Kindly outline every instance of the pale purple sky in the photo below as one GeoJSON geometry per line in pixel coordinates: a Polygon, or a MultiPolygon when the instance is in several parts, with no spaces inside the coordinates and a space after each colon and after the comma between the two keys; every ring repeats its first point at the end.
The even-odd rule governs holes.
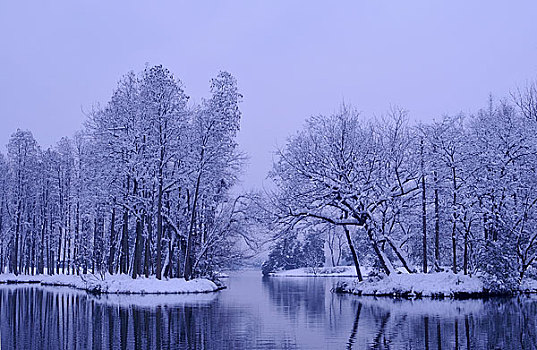
{"type": "Polygon", "coordinates": [[[248,1],[147,2],[135,1],[1,1],[0,7],[0,145],[5,145],[15,128],[30,129],[40,144],[46,147],[81,128],[85,117],[81,111],[89,110],[94,103],[106,103],[119,78],[129,70],[141,71],[146,63],[166,65],[185,84],[187,92],[195,102],[207,94],[210,79],[220,70],[227,70],[236,76],[244,96],[242,129],[239,138],[241,148],[250,154],[250,165],[244,177],[244,187],[261,186],[272,161],[272,151],[301,126],[307,116],[335,111],[342,101],[351,103],[366,115],[379,115],[395,104],[408,109],[412,119],[429,120],[447,113],[472,112],[485,104],[489,93],[504,97],[513,89],[537,77],[537,1],[347,1],[327,2],[305,1],[248,1]]]}

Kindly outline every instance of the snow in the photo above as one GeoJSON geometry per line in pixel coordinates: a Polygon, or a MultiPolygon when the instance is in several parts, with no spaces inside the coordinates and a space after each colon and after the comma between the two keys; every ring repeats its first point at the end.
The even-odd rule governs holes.
{"type": "Polygon", "coordinates": [[[1,274],[0,275],[0,283],[4,283],[2,284],[9,283],[40,283],[42,278],[45,276],[29,275],[17,275],[10,273],[3,273],[1,274]]]}
{"type": "MultiPolygon", "coordinates": [[[[419,273],[409,273],[402,267],[397,268],[398,273],[394,273],[386,277],[373,276],[373,267],[361,266],[361,271],[365,281],[361,282],[356,280],[355,266],[336,266],[338,267],[312,268],[300,268],[275,272],[268,275],[272,277],[331,277],[348,278],[338,281],[338,291],[365,296],[394,296],[417,297],[460,297],[483,294],[488,294],[482,277],[457,274],[447,271],[427,274],[419,273]]],[[[517,290],[512,293],[537,293],[537,280],[526,278],[517,290]]]]}
{"type": "Polygon", "coordinates": [[[463,294],[476,294],[484,292],[484,287],[483,282],[480,277],[458,274],[454,274],[450,272],[440,272],[428,274],[419,273],[411,274],[395,274],[382,278],[370,278],[362,282],[355,281],[349,284],[342,285],[341,291],[361,295],[392,296],[399,296],[406,295],[410,297],[415,296],[433,297],[438,296],[452,297],[463,294]]]}
{"type": "MultiPolygon", "coordinates": [[[[289,270],[280,271],[268,274],[269,276],[278,277],[356,277],[356,270],[354,266],[338,266],[334,267],[312,268],[310,267],[293,269],[289,270]]],[[[363,276],[368,275],[372,268],[366,267],[361,267],[361,271],[363,276]]]]}
{"type": "Polygon", "coordinates": [[[185,279],[177,278],[159,280],[154,277],[145,278],[141,277],[134,279],[127,275],[111,275],[107,274],[102,277],[95,275],[49,275],[30,276],[22,275],[16,276],[12,274],[0,274],[0,283],[40,283],[41,285],[62,286],[66,286],[93,292],[115,294],[167,294],[190,293],[207,293],[216,291],[220,289],[215,283],[207,279],[197,279],[186,281],[185,279]]]}
{"type": "MultiPolygon", "coordinates": [[[[269,274],[269,276],[276,277],[357,277],[356,272],[354,265],[349,266],[341,266],[317,268],[313,268],[309,267],[286,270],[274,272],[269,274]]],[[[360,270],[364,278],[368,276],[372,273],[374,269],[369,266],[360,266],[360,270]]],[[[409,272],[403,267],[399,267],[395,269],[396,272],[405,273],[409,272]]]]}
{"type": "Polygon", "coordinates": [[[528,293],[537,293],[537,280],[533,279],[531,279],[525,278],[520,287],[521,291],[528,293]]]}
{"type": "MultiPolygon", "coordinates": [[[[84,290],[73,288],[69,286],[62,287],[39,284],[40,289],[49,293],[59,293],[89,298],[93,302],[104,305],[122,307],[154,308],[159,307],[192,306],[202,306],[209,305],[215,301],[218,297],[218,293],[209,293],[155,294],[94,294],[88,293],[84,290]]],[[[4,284],[0,283],[0,291],[9,290],[16,290],[22,288],[32,288],[33,284],[4,284]]]]}
{"type": "Polygon", "coordinates": [[[229,274],[228,274],[224,272],[217,272],[215,275],[215,277],[219,279],[222,278],[229,278],[229,274]]]}

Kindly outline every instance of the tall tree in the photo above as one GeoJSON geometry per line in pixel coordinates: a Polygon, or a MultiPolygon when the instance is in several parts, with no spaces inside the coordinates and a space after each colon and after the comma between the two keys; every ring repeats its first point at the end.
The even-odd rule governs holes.
{"type": "Polygon", "coordinates": [[[13,197],[12,197],[15,213],[15,231],[12,249],[10,271],[17,275],[20,271],[22,266],[22,260],[21,253],[24,252],[25,244],[23,235],[25,234],[24,225],[33,195],[32,190],[32,186],[35,182],[34,178],[35,174],[34,170],[37,159],[37,143],[30,132],[18,129],[11,137],[8,144],[8,157],[12,174],[12,189],[13,197]]]}
{"type": "Polygon", "coordinates": [[[180,153],[181,142],[184,135],[187,115],[186,106],[188,99],[182,88],[181,82],[176,80],[169,71],[161,66],[145,68],[140,88],[140,100],[143,117],[149,127],[147,138],[143,140],[143,147],[147,147],[147,158],[154,160],[157,194],[156,218],[157,222],[156,239],[157,246],[156,269],[156,275],[158,279],[162,279],[162,250],[163,222],[163,197],[167,187],[165,180],[166,171],[171,161],[175,160],[180,153]]]}

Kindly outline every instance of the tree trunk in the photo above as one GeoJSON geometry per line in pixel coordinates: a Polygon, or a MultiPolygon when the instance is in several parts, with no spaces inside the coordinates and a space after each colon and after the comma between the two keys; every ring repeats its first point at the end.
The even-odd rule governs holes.
{"type": "Polygon", "coordinates": [[[55,257],[55,253],[53,249],[50,252],[50,266],[49,271],[52,272],[48,274],[54,275],[55,265],[54,267],[55,257]]]}
{"type": "Polygon", "coordinates": [[[440,257],[440,225],[439,202],[438,183],[437,174],[435,170],[434,175],[434,179],[435,185],[434,194],[435,228],[435,266],[438,270],[441,264],[440,257]]]}
{"type": "Polygon", "coordinates": [[[128,215],[129,217],[128,209],[124,208],[123,215],[122,231],[121,242],[120,265],[120,273],[124,274],[128,273],[128,268],[129,264],[128,259],[129,255],[128,238],[128,215]]]}
{"type": "Polygon", "coordinates": [[[346,225],[343,225],[343,227],[347,240],[348,245],[351,252],[357,275],[360,282],[364,280],[362,276],[358,259],[357,254],[355,250],[355,248],[351,238],[350,232],[346,225]]]}
{"type": "Polygon", "coordinates": [[[68,273],[67,254],[68,248],[68,236],[67,238],[68,233],[67,230],[64,230],[64,236],[63,263],[62,270],[63,274],[66,274],[66,266],[67,268],[67,275],[68,273]]]}
{"type": "Polygon", "coordinates": [[[423,138],[421,141],[421,176],[422,198],[422,228],[423,250],[423,263],[422,268],[424,273],[428,273],[427,258],[427,226],[426,203],[426,189],[424,167],[424,158],[423,151],[424,147],[423,142],[423,138]]]}
{"type": "Polygon", "coordinates": [[[373,228],[369,227],[370,226],[366,224],[364,227],[367,233],[369,239],[378,258],[382,268],[388,276],[389,275],[393,272],[393,267],[390,262],[387,258],[380,250],[374,236],[373,232],[373,228]]]}
{"type": "Polygon", "coordinates": [[[35,231],[37,227],[36,222],[36,216],[34,216],[32,224],[33,226],[32,234],[31,255],[30,270],[30,274],[33,275],[36,273],[36,263],[38,259],[36,257],[36,233],[35,231]]]}
{"type": "Polygon", "coordinates": [[[88,268],[88,263],[87,259],[88,255],[88,233],[89,229],[88,226],[89,226],[87,218],[83,218],[82,224],[83,238],[84,245],[83,246],[84,250],[83,257],[83,274],[87,274],[88,268]]]}
{"type": "Polygon", "coordinates": [[[159,171],[158,200],[157,198],[157,249],[156,276],[158,280],[162,279],[162,193],[163,187],[162,180],[163,182],[162,175],[162,168],[160,168],[159,171]]]}
{"type": "Polygon", "coordinates": [[[96,218],[94,218],[94,236],[93,259],[93,273],[99,273],[99,274],[103,272],[102,268],[103,262],[103,253],[104,221],[104,216],[102,212],[100,205],[97,210],[96,218]]]}
{"type": "Polygon", "coordinates": [[[172,237],[171,234],[171,230],[167,229],[168,225],[164,225],[164,233],[168,233],[168,251],[166,259],[164,275],[167,279],[168,278],[172,277],[172,261],[174,252],[173,249],[174,242],[172,237]]]}
{"type": "Polygon", "coordinates": [[[58,252],[56,271],[57,274],[60,274],[61,256],[62,237],[63,236],[62,231],[61,224],[58,228],[59,235],[58,242],[58,252]]]}
{"type": "Polygon", "coordinates": [[[123,212],[123,216],[122,231],[120,249],[120,273],[124,274],[128,274],[129,260],[129,253],[128,233],[129,211],[127,208],[127,203],[130,184],[130,176],[127,176],[125,187],[125,195],[124,202],[125,200],[124,206],[125,205],[123,212]]]}
{"type": "Polygon", "coordinates": [[[19,200],[17,208],[17,216],[16,223],[15,240],[13,250],[13,255],[11,263],[12,267],[12,272],[16,275],[18,275],[18,270],[19,248],[19,242],[21,223],[21,215],[22,205],[20,200],[19,200]]]}
{"type": "Polygon", "coordinates": [[[23,272],[24,262],[25,242],[25,236],[23,232],[23,228],[21,226],[21,237],[19,240],[20,247],[19,248],[19,253],[18,272],[21,273],[25,273],[23,272]]]}
{"type": "Polygon", "coordinates": [[[144,218],[144,214],[142,214],[142,217],[136,216],[136,235],[134,253],[133,265],[132,274],[132,278],[137,278],[141,273],[142,252],[143,244],[143,232],[144,218]]]}
{"type": "Polygon", "coordinates": [[[110,274],[114,274],[115,270],[114,271],[115,249],[116,234],[115,231],[115,214],[116,216],[115,199],[112,204],[112,209],[110,225],[110,247],[109,252],[108,267],[108,271],[110,274]]]}
{"type": "Polygon", "coordinates": [[[93,240],[92,259],[92,274],[95,274],[96,262],[96,251],[97,231],[97,221],[95,217],[93,220],[93,240]]]}
{"type": "Polygon", "coordinates": [[[452,239],[453,259],[453,273],[457,273],[457,269],[456,234],[456,226],[457,216],[456,207],[457,199],[457,195],[456,190],[457,192],[456,171],[454,167],[452,169],[453,196],[453,200],[452,204],[453,208],[453,222],[451,238],[452,239]]]}
{"type": "MultiPolygon", "coordinates": [[[[71,274],[70,273],[72,266],[72,251],[71,247],[72,241],[72,234],[71,211],[71,202],[69,201],[67,208],[67,261],[67,274],[71,274]]],[[[70,197],[70,193],[69,191],[68,198],[70,197]]],[[[69,184],[69,189],[70,187],[70,181],[69,184]]]]}
{"type": "Polygon", "coordinates": [[[455,221],[453,222],[451,239],[452,241],[452,254],[453,262],[452,260],[453,267],[452,269],[453,273],[457,273],[457,261],[456,242],[456,225],[455,221]]]}
{"type": "Polygon", "coordinates": [[[179,278],[183,278],[184,276],[184,263],[182,266],[181,261],[185,260],[187,246],[187,242],[184,237],[179,237],[178,244],[179,248],[177,266],[176,277],[179,278]]]}
{"type": "Polygon", "coordinates": [[[145,251],[144,270],[144,274],[147,279],[152,272],[152,262],[150,258],[151,254],[152,232],[152,223],[153,225],[152,217],[150,214],[147,219],[147,226],[148,236],[145,242],[145,251]]]}
{"type": "Polygon", "coordinates": [[[158,169],[158,178],[157,213],[157,252],[156,275],[156,279],[162,279],[162,237],[163,233],[162,220],[162,207],[163,185],[163,172],[165,164],[164,161],[165,156],[166,136],[163,129],[164,124],[166,130],[166,119],[160,115],[159,122],[159,143],[160,147],[158,169]]]}
{"type": "Polygon", "coordinates": [[[43,275],[44,271],[44,257],[45,247],[44,245],[45,233],[47,225],[47,219],[45,215],[41,230],[40,251],[39,261],[38,266],[38,273],[43,275]]]}
{"type": "Polygon", "coordinates": [[[464,254],[463,267],[464,275],[467,275],[468,273],[468,251],[469,237],[470,227],[469,227],[465,230],[464,241],[464,254]]]}
{"type": "Polygon", "coordinates": [[[47,238],[47,271],[48,275],[53,275],[54,273],[53,265],[52,248],[51,238],[52,230],[52,220],[50,212],[49,213],[49,228],[47,238]]]}
{"type": "Polygon", "coordinates": [[[74,248],[75,262],[75,273],[79,275],[79,259],[78,255],[80,251],[80,236],[79,238],[80,230],[80,209],[79,196],[78,194],[75,212],[75,244],[74,248]]]}
{"type": "Polygon", "coordinates": [[[386,236],[384,237],[400,261],[403,265],[403,266],[407,271],[409,273],[413,273],[415,272],[414,267],[409,264],[408,261],[407,257],[405,255],[401,250],[397,243],[393,241],[390,237],[386,236]]]}
{"type": "Polygon", "coordinates": [[[192,248],[194,231],[194,225],[196,217],[197,203],[199,194],[199,190],[201,179],[201,170],[198,175],[196,185],[193,203],[191,210],[191,216],[189,230],[187,240],[187,244],[185,252],[184,270],[184,277],[187,281],[191,278],[192,272],[192,260],[191,256],[192,252],[191,253],[192,248]]]}

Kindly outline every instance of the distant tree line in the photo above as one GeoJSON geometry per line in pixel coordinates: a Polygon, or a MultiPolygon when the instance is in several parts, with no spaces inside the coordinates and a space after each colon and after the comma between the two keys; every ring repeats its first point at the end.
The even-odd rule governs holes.
{"type": "Polygon", "coordinates": [[[309,267],[314,269],[319,267],[323,267],[325,262],[324,245],[325,242],[320,232],[310,232],[304,238],[302,243],[295,235],[287,235],[276,241],[271,250],[267,259],[262,266],[262,271],[263,275],[268,275],[272,272],[283,270],[287,270],[305,267],[309,267]]]}
{"type": "Polygon", "coordinates": [[[241,117],[239,106],[242,97],[237,88],[236,78],[226,72],[221,72],[210,82],[210,97],[192,108],[187,105],[188,98],[181,82],[162,66],[147,67],[139,74],[130,72],[121,79],[109,102],[92,110],[83,129],[72,138],[62,138],[55,147],[41,149],[29,131],[17,130],[10,138],[6,156],[0,154],[0,269],[17,274],[39,274],[122,273],[136,276],[177,277],[189,278],[212,274],[214,270],[237,258],[241,251],[238,242],[245,234],[237,223],[243,214],[241,198],[231,198],[230,189],[236,182],[244,158],[237,150],[236,138],[241,117]]]}
{"type": "Polygon", "coordinates": [[[393,108],[384,118],[365,119],[353,108],[344,105],[337,113],[309,118],[305,127],[293,136],[279,152],[271,174],[276,186],[265,202],[268,221],[279,237],[296,234],[301,230],[327,225],[342,232],[360,278],[359,265],[365,263],[378,266],[380,270],[389,275],[399,267],[411,273],[418,271],[437,271],[447,268],[456,273],[486,275],[492,287],[508,287],[520,282],[532,268],[537,256],[537,86],[531,83],[526,89],[518,90],[508,99],[495,101],[491,98],[487,106],[471,116],[446,116],[430,123],[409,124],[405,110],[393,108]]]}

